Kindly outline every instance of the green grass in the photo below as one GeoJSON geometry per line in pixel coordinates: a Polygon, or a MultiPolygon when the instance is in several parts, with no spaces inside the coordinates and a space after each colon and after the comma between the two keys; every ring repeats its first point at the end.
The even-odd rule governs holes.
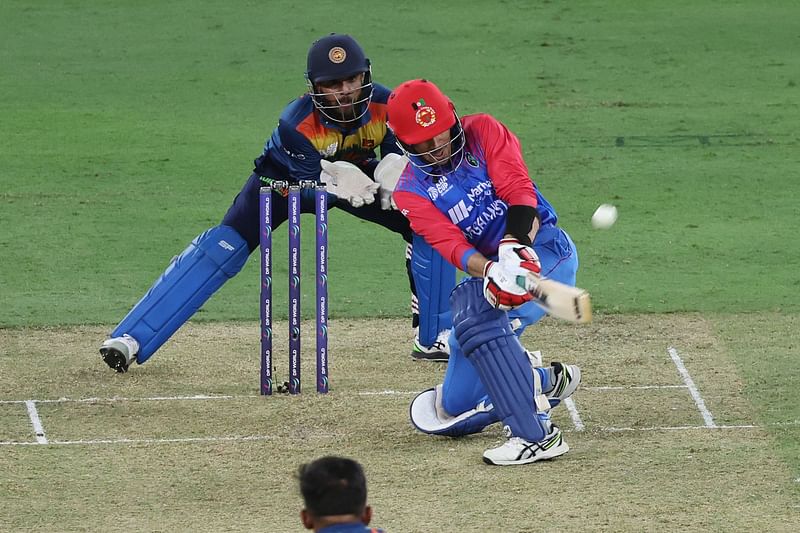
{"type": "MultiPolygon", "coordinates": [[[[507,123],[521,138],[532,175],[560,213],[563,226],[573,235],[583,258],[580,282],[594,293],[598,309],[617,312],[738,311],[744,309],[798,311],[797,301],[789,296],[800,281],[790,264],[798,187],[792,171],[798,164],[797,37],[789,6],[673,4],[584,3],[581,8],[542,3],[507,2],[494,11],[482,3],[467,3],[447,15],[452,24],[396,24],[372,10],[362,25],[344,24],[331,28],[322,6],[306,14],[283,3],[206,3],[38,4],[11,3],[2,20],[2,60],[14,74],[0,89],[2,148],[0,152],[2,288],[7,304],[0,309],[0,325],[115,322],[140,296],[169,260],[199,232],[217,223],[243,182],[284,104],[303,91],[302,71],[307,43],[330,29],[355,32],[373,60],[376,79],[390,85],[411,77],[428,76],[450,93],[462,113],[488,111],[507,123]],[[612,232],[592,232],[587,220],[596,205],[607,200],[620,205],[620,221],[612,232]],[[468,39],[464,29],[473,26],[482,36],[468,39]],[[422,60],[426,48],[443,60],[422,60]]],[[[400,240],[377,228],[334,214],[332,221],[332,312],[340,316],[404,316],[409,311],[400,240]],[[353,297],[357,287],[381,287],[363,297],[353,297]]],[[[252,265],[213,298],[198,318],[211,320],[255,318],[256,269],[252,265]]],[[[415,20],[420,10],[435,18],[445,13],[410,4],[398,12],[415,20]]]]}
{"type": "MultiPolygon", "coordinates": [[[[0,346],[2,399],[55,398],[74,392],[86,396],[251,391],[252,358],[226,350],[191,371],[169,357],[172,349],[192,361],[192,339],[180,336],[149,364],[120,379],[99,366],[94,354],[102,332],[114,326],[193,236],[218,222],[243,183],[284,105],[305,90],[303,75],[307,45],[328,31],[352,32],[367,49],[377,81],[390,85],[424,76],[438,83],[454,100],[460,113],[490,112],[519,136],[531,174],[578,245],[581,261],[578,284],[590,290],[603,327],[587,338],[585,329],[560,331],[579,340],[568,350],[588,366],[587,378],[600,385],[620,374],[604,336],[622,337],[634,345],[620,364],[646,364],[634,354],[666,322],[679,330],[705,325],[713,331],[683,348],[720,423],[758,425],[753,435],[700,437],[698,446],[670,440],[663,451],[646,434],[578,437],[575,455],[544,468],[555,477],[574,464],[620,507],[627,492],[647,510],[612,515],[600,494],[584,498],[598,507],[571,522],[608,530],[707,529],[758,524],[760,505],[778,517],[767,529],[781,531],[797,510],[799,392],[797,226],[800,104],[799,7],[793,2],[517,1],[371,5],[326,1],[310,4],[282,1],[68,2],[7,0],[0,11],[0,312],[0,333],[29,340],[0,346]],[[732,490],[736,472],[715,469],[725,458],[746,462],[778,487],[775,503],[760,479],[755,500],[732,490]],[[670,477],[688,465],[712,507],[681,500],[681,479],[670,477]],[[621,218],[610,231],[593,231],[588,217],[604,201],[618,205],[621,218]],[[65,327],[77,336],[59,356],[67,374],[53,369],[53,340],[65,327]],[[647,491],[666,478],[662,509],[647,491]]],[[[15,527],[80,529],[87,519],[98,529],[180,527],[198,497],[212,510],[191,523],[198,529],[257,529],[257,521],[240,517],[254,506],[249,489],[269,467],[240,458],[270,457],[275,443],[260,446],[195,444],[191,460],[178,448],[171,463],[149,462],[140,480],[129,465],[111,459],[129,450],[123,444],[97,452],[104,460],[92,459],[92,450],[14,448],[0,470],[12,472],[13,492],[0,491],[0,516],[21,512],[15,527]],[[147,496],[145,518],[126,511],[119,522],[76,494],[68,504],[80,507],[73,519],[65,506],[46,516],[47,506],[77,478],[81,487],[157,486],[176,497],[173,505],[147,496]],[[198,474],[217,454],[230,475],[198,474]],[[29,470],[56,485],[25,485],[29,470]],[[172,463],[179,483],[161,476],[172,463]],[[184,492],[180,480],[198,485],[196,492],[184,492]],[[22,513],[30,505],[44,517],[22,513]],[[222,501],[233,490],[235,503],[222,501]]],[[[336,320],[409,316],[402,240],[335,210],[331,214],[331,315],[336,320]]],[[[391,516],[406,517],[416,490],[426,482],[449,492],[484,472],[471,463],[485,441],[449,444],[419,438],[403,423],[406,401],[393,403],[357,428],[382,433],[379,415],[394,421],[381,443],[402,441],[411,447],[377,484],[383,523],[404,530],[391,516]],[[399,500],[383,493],[394,486],[402,487],[399,500]]],[[[192,320],[234,331],[257,320],[258,271],[255,257],[192,320]]],[[[404,364],[407,339],[390,344],[372,329],[355,336],[361,351],[377,360],[373,382],[349,384],[356,389],[384,387],[410,371],[409,388],[429,386],[439,374],[404,364]]],[[[302,444],[286,421],[287,445],[304,451],[282,455],[266,496],[295,501],[287,492],[291,467],[312,452],[333,449],[302,444]]],[[[112,415],[61,411],[47,420],[65,420],[76,436],[102,434],[103,424],[118,424],[112,415]]],[[[20,414],[0,407],[0,442],[30,431],[20,414]]],[[[230,423],[257,428],[247,409],[268,417],[273,405],[256,401],[230,413],[230,423]]],[[[387,456],[349,440],[343,448],[378,469],[387,456]]],[[[491,481],[523,492],[518,471],[504,471],[491,481]]],[[[587,395],[596,417],[617,413],[618,406],[587,395]]],[[[276,314],[285,318],[286,284],[276,283],[276,314]]],[[[443,520],[481,498],[468,492],[458,509],[442,506],[443,520]]],[[[212,434],[227,427],[212,410],[209,427],[190,430],[212,434]]],[[[159,410],[152,415],[168,434],[178,423],[159,410]]],[[[304,294],[311,296],[313,264],[306,259],[304,294]]],[[[330,407],[346,429],[349,403],[330,407]]],[[[284,249],[275,256],[277,281],[286,272],[284,249]]],[[[663,419],[676,423],[667,403],[653,406],[663,419]]],[[[519,511],[511,499],[497,503],[509,515],[519,511]]],[[[630,423],[650,424],[646,410],[630,423]]],[[[147,456],[148,446],[131,446],[138,456],[147,456]]],[[[468,516],[482,524],[479,509],[468,516]]]]}

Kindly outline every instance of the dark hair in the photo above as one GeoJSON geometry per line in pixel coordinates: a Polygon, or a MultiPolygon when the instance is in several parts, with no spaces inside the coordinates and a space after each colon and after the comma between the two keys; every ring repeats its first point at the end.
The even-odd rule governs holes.
{"type": "Polygon", "coordinates": [[[365,510],[367,495],[366,479],[362,466],[354,460],[342,457],[326,456],[299,467],[298,475],[301,494],[305,502],[306,509],[313,515],[317,517],[341,515],[359,515],[365,510]]]}

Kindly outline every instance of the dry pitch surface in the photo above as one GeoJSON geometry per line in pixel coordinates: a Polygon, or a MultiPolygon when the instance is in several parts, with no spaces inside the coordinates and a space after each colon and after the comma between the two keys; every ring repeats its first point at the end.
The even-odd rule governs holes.
{"type": "MultiPolygon", "coordinates": [[[[459,440],[428,437],[411,430],[406,409],[414,393],[441,381],[444,366],[409,360],[410,334],[406,321],[331,321],[332,393],[322,398],[313,391],[312,338],[305,338],[304,393],[299,397],[258,397],[257,324],[189,324],[148,363],[122,376],[111,373],[96,356],[96,345],[106,332],[100,328],[0,330],[0,514],[6,530],[299,531],[296,465],[326,453],[357,457],[367,468],[376,523],[393,531],[435,531],[736,530],[791,531],[800,520],[791,471],[773,452],[772,438],[755,420],[732,361],[709,323],[698,315],[652,315],[641,317],[600,316],[591,326],[574,327],[547,320],[529,331],[523,339],[528,347],[541,348],[546,359],[580,363],[585,380],[570,404],[555,410],[555,420],[565,430],[571,453],[553,461],[520,467],[488,467],[481,462],[481,452],[501,439],[499,427],[459,440]]],[[[276,349],[279,376],[285,376],[285,352],[276,349]]],[[[278,326],[277,347],[284,346],[286,325],[278,326]]]]}

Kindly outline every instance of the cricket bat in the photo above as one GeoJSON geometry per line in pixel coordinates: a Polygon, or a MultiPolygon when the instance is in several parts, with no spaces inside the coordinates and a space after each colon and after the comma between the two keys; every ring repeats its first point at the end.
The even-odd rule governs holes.
{"type": "Polygon", "coordinates": [[[591,322],[592,316],[591,299],[589,293],[583,289],[564,284],[554,280],[538,277],[533,288],[528,291],[534,296],[534,302],[553,317],[576,323],[586,323],[591,322]]]}

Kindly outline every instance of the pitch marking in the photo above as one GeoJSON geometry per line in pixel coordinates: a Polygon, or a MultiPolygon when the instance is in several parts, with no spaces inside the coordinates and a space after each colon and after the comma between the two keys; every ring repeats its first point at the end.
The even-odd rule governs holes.
{"type": "Polygon", "coordinates": [[[706,427],[713,428],[717,427],[710,412],[706,407],[704,402],[677,351],[674,347],[669,347],[668,352],[676,366],[693,399],[705,422],[706,427]]]}

